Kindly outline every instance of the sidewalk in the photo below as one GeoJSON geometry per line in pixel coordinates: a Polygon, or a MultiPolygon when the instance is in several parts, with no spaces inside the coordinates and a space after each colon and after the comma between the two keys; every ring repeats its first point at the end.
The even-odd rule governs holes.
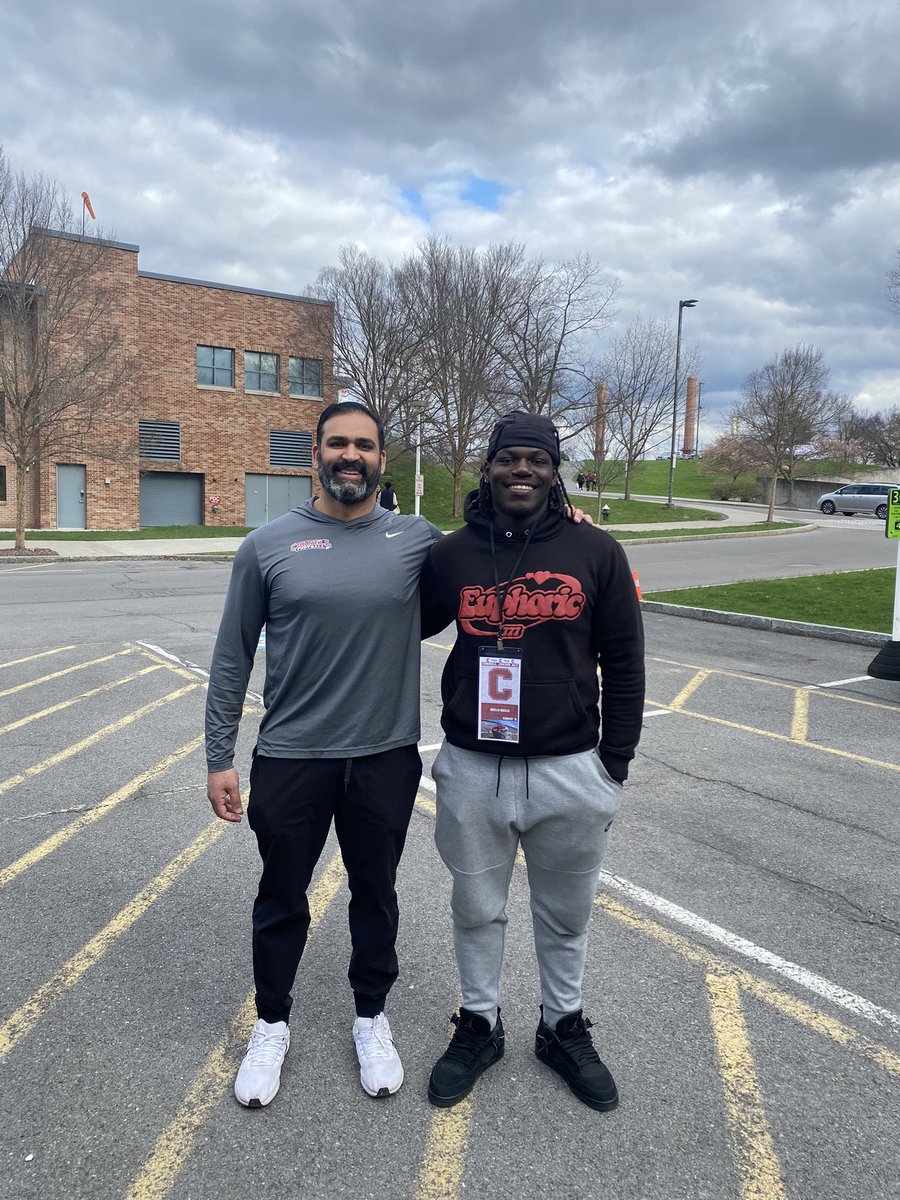
{"type": "MultiPolygon", "coordinates": [[[[50,550],[55,557],[45,556],[47,562],[62,559],[149,558],[190,557],[233,554],[243,539],[237,537],[177,539],[148,539],[93,541],[67,540],[30,540],[26,534],[26,545],[29,550],[50,550]]],[[[18,561],[41,562],[40,556],[21,556],[18,561]]],[[[0,551],[11,547],[11,542],[0,541],[0,551]]],[[[11,554],[2,556],[8,559],[16,557],[11,554]]]]}

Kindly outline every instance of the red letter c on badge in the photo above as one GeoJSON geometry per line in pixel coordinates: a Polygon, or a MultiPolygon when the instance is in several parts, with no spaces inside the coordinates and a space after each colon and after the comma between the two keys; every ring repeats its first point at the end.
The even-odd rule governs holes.
{"type": "Polygon", "coordinates": [[[488,674],[488,689],[491,699],[499,701],[509,700],[513,694],[508,687],[503,688],[499,686],[501,681],[510,682],[512,678],[512,672],[506,667],[493,667],[488,674]]]}

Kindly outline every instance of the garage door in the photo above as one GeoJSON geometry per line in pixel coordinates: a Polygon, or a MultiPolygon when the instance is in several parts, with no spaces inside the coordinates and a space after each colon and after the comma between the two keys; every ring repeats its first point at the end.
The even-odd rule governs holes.
{"type": "Polygon", "coordinates": [[[187,474],[171,472],[142,472],[140,478],[140,527],[180,525],[198,525],[203,523],[203,476],[199,474],[187,474]]]}
{"type": "Polygon", "coordinates": [[[245,522],[248,527],[258,527],[302,504],[311,496],[311,479],[306,476],[247,474],[245,478],[245,522]]]}

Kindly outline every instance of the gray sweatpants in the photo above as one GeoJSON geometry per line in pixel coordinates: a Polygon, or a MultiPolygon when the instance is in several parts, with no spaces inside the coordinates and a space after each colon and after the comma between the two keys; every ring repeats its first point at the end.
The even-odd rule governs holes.
{"type": "Polygon", "coordinates": [[[519,758],[465,750],[444,742],[431,770],[437,788],[436,846],[453,879],[451,903],[455,951],[460,975],[462,1006],[496,1023],[507,918],[506,907],[509,885],[520,843],[525,856],[545,1021],[554,1028],[560,1018],[581,1008],[588,926],[608,833],[624,790],[609,777],[595,750],[572,755],[519,758]]]}

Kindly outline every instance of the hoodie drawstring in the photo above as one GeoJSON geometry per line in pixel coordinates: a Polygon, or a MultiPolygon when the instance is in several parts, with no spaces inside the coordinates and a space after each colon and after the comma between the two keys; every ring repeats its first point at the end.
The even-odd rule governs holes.
{"type": "MultiPolygon", "coordinates": [[[[506,756],[499,755],[497,762],[497,781],[495,794],[498,798],[500,785],[502,764],[506,756]]],[[[530,782],[529,777],[529,764],[528,757],[524,756],[525,771],[526,779],[526,799],[530,798],[529,789],[530,782]]]]}

